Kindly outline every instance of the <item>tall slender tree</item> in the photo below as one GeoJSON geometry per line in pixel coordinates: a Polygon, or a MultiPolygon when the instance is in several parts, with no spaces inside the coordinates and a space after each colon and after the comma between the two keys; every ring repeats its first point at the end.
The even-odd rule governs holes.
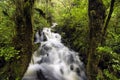
{"type": "Polygon", "coordinates": [[[98,55],[97,54],[97,50],[96,48],[101,45],[102,33],[104,26],[104,21],[106,16],[105,13],[106,10],[104,5],[102,1],[103,0],[88,0],[88,7],[89,23],[89,40],[88,45],[89,43],[88,54],[88,59],[87,68],[87,72],[89,80],[95,80],[95,79],[97,75],[97,71],[98,71],[97,67],[99,59],[98,55]]]}
{"type": "Polygon", "coordinates": [[[110,8],[109,13],[106,19],[103,31],[102,35],[103,33],[102,38],[102,42],[100,43],[104,44],[106,39],[104,38],[106,38],[106,34],[109,22],[113,12],[114,8],[114,6],[115,0],[111,0],[110,4],[110,8]]]}

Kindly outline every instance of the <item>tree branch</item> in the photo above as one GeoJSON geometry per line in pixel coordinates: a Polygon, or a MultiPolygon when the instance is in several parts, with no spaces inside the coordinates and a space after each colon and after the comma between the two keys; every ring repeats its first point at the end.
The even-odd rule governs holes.
{"type": "Polygon", "coordinates": [[[111,3],[109,13],[106,19],[105,25],[103,30],[103,34],[102,38],[103,36],[102,43],[105,41],[106,31],[108,27],[109,22],[114,9],[114,6],[115,0],[111,0],[111,3]]]}

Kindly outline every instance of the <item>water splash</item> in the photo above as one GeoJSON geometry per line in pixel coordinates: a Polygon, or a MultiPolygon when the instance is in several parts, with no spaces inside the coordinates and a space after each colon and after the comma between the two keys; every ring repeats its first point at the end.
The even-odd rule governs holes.
{"type": "Polygon", "coordinates": [[[32,57],[32,59],[27,71],[26,72],[23,78],[23,80],[87,80],[85,73],[85,71],[83,63],[79,60],[78,53],[73,51],[68,48],[63,44],[61,42],[61,35],[57,33],[52,32],[51,29],[52,28],[43,28],[42,32],[39,35],[39,32],[36,33],[36,38],[37,36],[36,40],[37,39],[35,43],[41,43],[39,48],[35,51],[32,57]],[[41,72],[44,77],[45,78],[41,77],[39,76],[41,76],[40,74],[41,72]]]}

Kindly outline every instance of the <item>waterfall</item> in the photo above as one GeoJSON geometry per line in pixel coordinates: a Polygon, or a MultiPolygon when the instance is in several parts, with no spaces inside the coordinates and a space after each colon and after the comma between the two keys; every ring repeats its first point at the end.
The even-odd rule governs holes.
{"type": "Polygon", "coordinates": [[[32,57],[31,62],[22,80],[87,80],[86,73],[85,75],[85,70],[83,62],[81,62],[79,58],[78,53],[72,50],[71,50],[67,47],[61,42],[61,35],[57,33],[52,32],[51,29],[52,28],[42,28],[44,29],[40,32],[37,32],[36,34],[36,38],[35,45],[36,43],[40,43],[40,44],[39,48],[35,51],[32,57]]]}

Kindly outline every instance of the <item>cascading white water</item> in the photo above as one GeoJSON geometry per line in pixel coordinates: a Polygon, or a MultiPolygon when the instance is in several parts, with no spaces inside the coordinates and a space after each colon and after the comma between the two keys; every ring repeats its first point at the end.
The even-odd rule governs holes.
{"type": "Polygon", "coordinates": [[[61,43],[61,35],[57,33],[51,32],[51,28],[43,28],[43,29],[41,33],[41,37],[37,31],[36,35],[37,39],[35,43],[41,43],[39,48],[34,53],[30,64],[27,71],[26,72],[23,78],[23,80],[87,80],[85,73],[84,67],[83,63],[79,60],[78,53],[75,52],[66,47],[65,45],[61,43]],[[41,72],[43,77],[44,75],[44,77],[45,78],[41,77],[41,72]]]}

